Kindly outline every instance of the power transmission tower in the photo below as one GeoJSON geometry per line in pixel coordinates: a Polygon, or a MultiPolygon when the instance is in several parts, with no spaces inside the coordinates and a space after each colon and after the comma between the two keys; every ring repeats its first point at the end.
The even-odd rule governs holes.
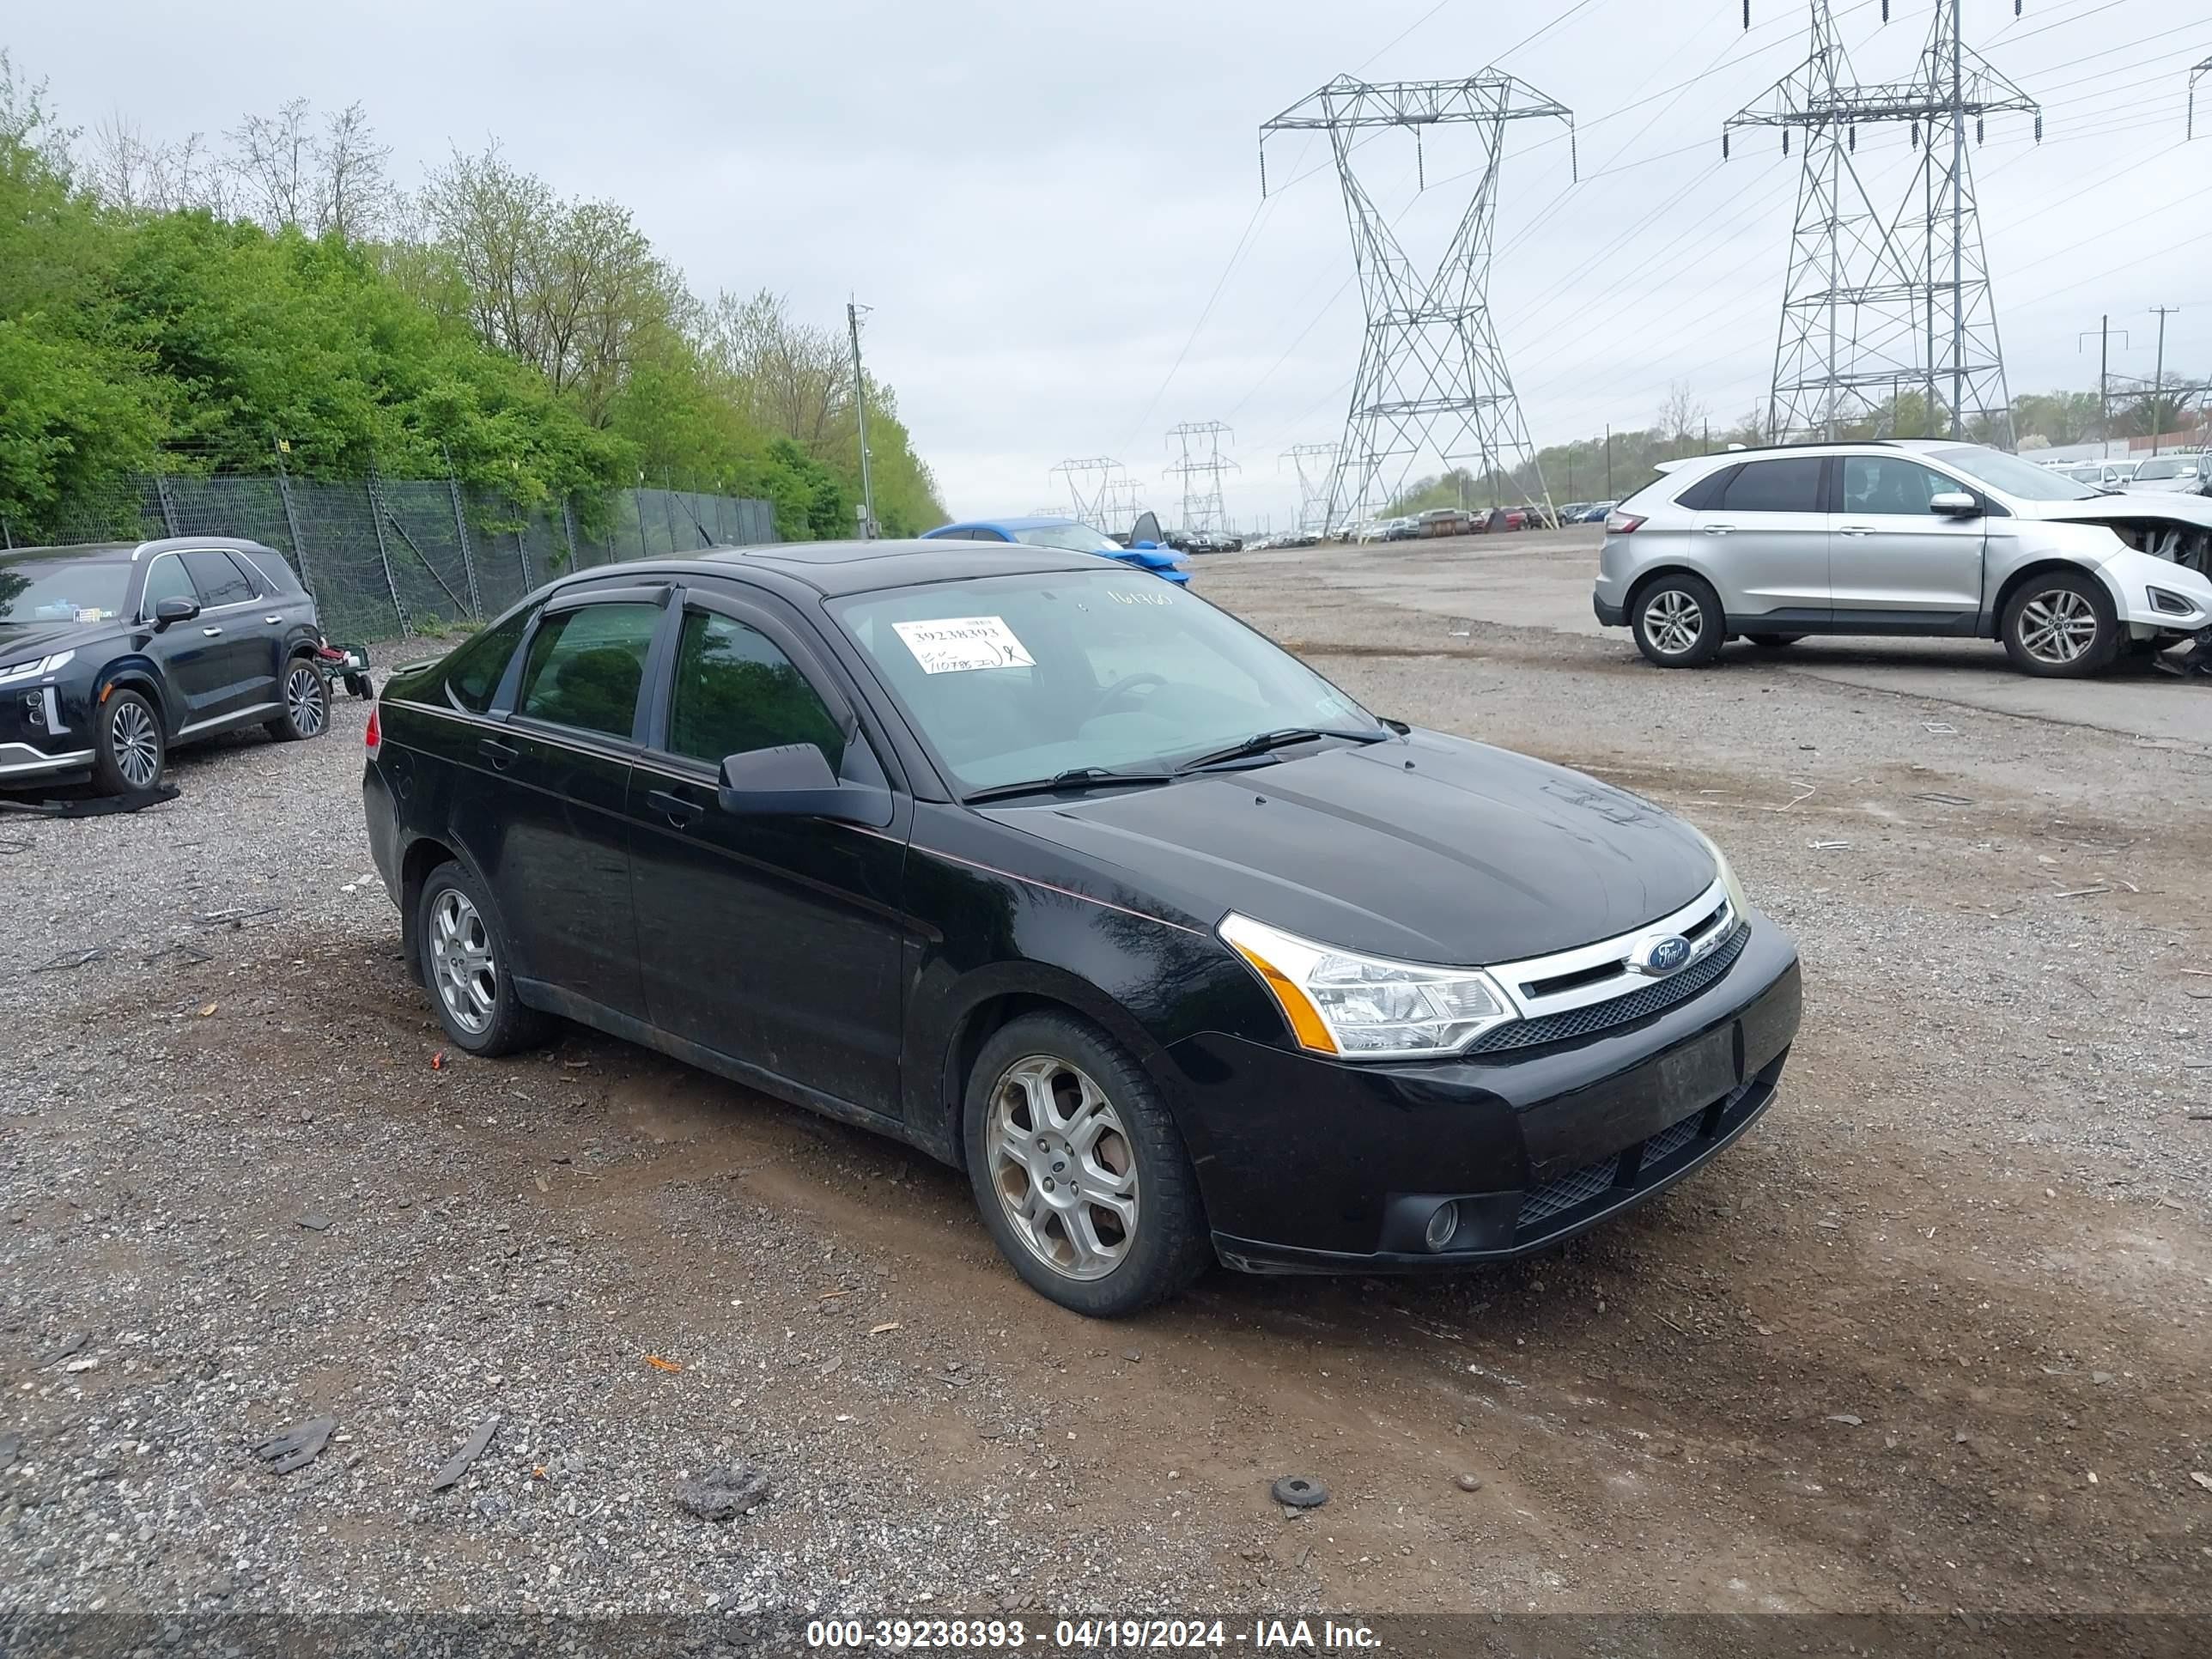
{"type": "Polygon", "coordinates": [[[1998,442],[2011,442],[2008,391],[1966,149],[1967,117],[1979,143],[1990,112],[2030,113],[2039,142],[2043,120],[2037,103],[1962,41],[1959,0],[1936,0],[1933,28],[1910,78],[1867,86],[1856,83],[1826,0],[1811,0],[1812,49],[1805,63],[1723,125],[1723,155],[1735,129],[1780,127],[1786,155],[1793,130],[1804,134],[1802,172],[1775,361],[1771,410],[1775,437],[1794,433],[1835,436],[1844,422],[1893,426],[1900,398],[1913,391],[1925,398],[1926,429],[1962,436],[1977,422],[1998,442]],[[1899,209],[1887,216],[1878,210],[1856,162],[1858,127],[1905,123],[1922,158],[1899,209]]]}
{"type": "MultiPolygon", "coordinates": [[[[2082,331],[2077,334],[2077,354],[2093,333],[2100,342],[2100,361],[2099,383],[2099,436],[2101,455],[2108,453],[2110,413],[2110,371],[2109,365],[2110,336],[2109,314],[2101,315],[2099,331],[2082,331]]],[[[2129,338],[2127,331],[2121,330],[2123,349],[2128,349],[2129,338]]]]}
{"type": "Polygon", "coordinates": [[[1105,506],[1107,487],[1115,475],[1126,471],[1122,463],[1109,456],[1066,459],[1049,469],[1048,476],[1063,474],[1073,504],[1073,517],[1087,523],[1097,523],[1105,506]],[[1085,481],[1091,481],[1086,489],[1085,481]]]}
{"type": "Polygon", "coordinates": [[[2212,56],[2194,66],[2189,72],[2187,118],[2185,128],[2185,141],[2193,140],[2194,101],[2198,81],[2212,73],[2212,56]]]}
{"type": "Polygon", "coordinates": [[[1323,520],[1324,530],[1382,507],[1424,450],[1433,450],[1448,470],[1474,461],[1492,484],[1525,466],[1547,507],[1549,501],[1486,300],[1506,124],[1529,118],[1565,121],[1572,160],[1572,112],[1510,74],[1487,68],[1466,79],[1368,83],[1342,75],[1261,127],[1261,173],[1264,197],[1266,141],[1277,131],[1326,131],[1339,173],[1365,311],[1365,336],[1323,520]],[[1425,189],[1424,130],[1447,125],[1470,125],[1481,141],[1485,159],[1475,188],[1434,272],[1419,276],[1358,175],[1352,159],[1364,132],[1394,127],[1413,133],[1418,173],[1425,189]]]}
{"type": "Polygon", "coordinates": [[[1166,434],[1170,445],[1180,445],[1180,459],[1166,469],[1167,477],[1182,478],[1182,529],[1187,532],[1223,533],[1227,528],[1221,482],[1224,471],[1239,470],[1237,463],[1219,452],[1223,435],[1234,436],[1231,428],[1219,421],[1181,422],[1166,434]]]}
{"type": "Polygon", "coordinates": [[[1114,524],[1133,525],[1144,508],[1142,481],[1133,475],[1125,473],[1107,480],[1103,486],[1100,505],[1101,520],[1094,521],[1100,529],[1114,524]]]}
{"type": "Polygon", "coordinates": [[[1331,492],[1334,484],[1339,447],[1333,444],[1312,442],[1294,445],[1285,452],[1278,461],[1289,460],[1298,480],[1300,503],[1295,526],[1299,534],[1316,535],[1325,533],[1331,492]]]}

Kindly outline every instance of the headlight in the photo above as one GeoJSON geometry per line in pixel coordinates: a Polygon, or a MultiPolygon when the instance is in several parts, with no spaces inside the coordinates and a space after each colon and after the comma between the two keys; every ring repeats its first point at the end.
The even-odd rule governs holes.
{"type": "Polygon", "coordinates": [[[1744,892],[1726,856],[1711,838],[1692,826],[1713,857],[1719,878],[1723,883],[1732,911],[1740,921],[1746,916],[1747,907],[1744,892]]]}
{"type": "Polygon", "coordinates": [[[1480,1032],[1518,1016],[1496,983],[1480,969],[1437,967],[1373,958],[1320,945],[1232,913],[1220,924],[1219,934],[1258,974],[1279,1004],[1299,1045],[1312,1051],[1361,1059],[1431,1057],[1456,1052],[1480,1032]]]}
{"type": "Polygon", "coordinates": [[[75,653],[72,649],[39,659],[0,667],[0,684],[38,678],[58,670],[73,659],[75,653]]]}

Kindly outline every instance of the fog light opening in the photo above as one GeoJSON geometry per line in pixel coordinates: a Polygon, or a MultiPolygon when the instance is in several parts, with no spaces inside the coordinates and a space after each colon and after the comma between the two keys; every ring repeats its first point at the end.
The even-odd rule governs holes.
{"type": "Polygon", "coordinates": [[[1432,1212],[1425,1231],[1425,1245],[1431,1252],[1441,1252],[1449,1245],[1459,1229],[1460,1216],[1456,1200],[1448,1200],[1432,1212]]]}

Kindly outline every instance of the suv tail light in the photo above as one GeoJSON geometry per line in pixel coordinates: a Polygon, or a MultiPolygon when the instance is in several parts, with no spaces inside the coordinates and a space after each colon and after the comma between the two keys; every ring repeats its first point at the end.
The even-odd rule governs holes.
{"type": "Polygon", "coordinates": [[[374,760],[379,757],[381,743],[380,721],[380,702],[372,705],[365,732],[365,744],[368,758],[374,760]]]}
{"type": "Polygon", "coordinates": [[[1646,516],[1617,511],[1607,514],[1604,526],[1607,534],[1631,534],[1646,521],[1646,516]]]}

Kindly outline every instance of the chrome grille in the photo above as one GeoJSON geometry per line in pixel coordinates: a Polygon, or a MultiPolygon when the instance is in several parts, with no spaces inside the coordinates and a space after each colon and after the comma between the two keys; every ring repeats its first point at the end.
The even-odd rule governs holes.
{"type": "Polygon", "coordinates": [[[1560,1012],[1496,1026],[1470,1044],[1463,1052],[1471,1055],[1538,1046],[1586,1036],[1656,1014],[1692,997],[1721,976],[1741,953],[1748,936],[1748,928],[1740,924],[1727,939],[1686,968],[1666,979],[1646,982],[1640,990],[1560,1012]]]}

